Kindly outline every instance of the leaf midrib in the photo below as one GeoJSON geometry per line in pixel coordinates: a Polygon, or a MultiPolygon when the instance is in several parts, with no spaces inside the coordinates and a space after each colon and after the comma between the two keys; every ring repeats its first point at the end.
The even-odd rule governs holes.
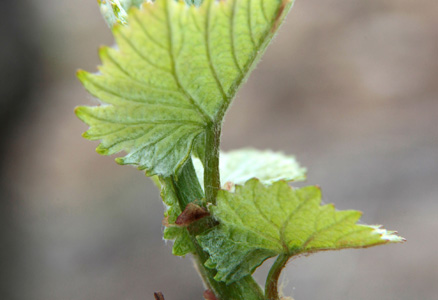
{"type": "Polygon", "coordinates": [[[195,100],[186,89],[182,84],[178,75],[175,57],[174,53],[173,30],[171,19],[170,10],[169,11],[168,1],[164,1],[165,8],[166,14],[166,22],[168,30],[168,39],[169,49],[168,49],[171,62],[171,72],[178,87],[183,93],[196,110],[200,115],[207,123],[206,125],[213,121],[211,117],[207,113],[195,100]]]}
{"type": "MultiPolygon", "coordinates": [[[[280,10],[280,8],[277,9],[276,14],[274,14],[275,18],[269,21],[266,15],[265,9],[264,5],[265,1],[261,0],[263,2],[262,7],[263,16],[268,23],[270,22],[270,26],[267,26],[267,29],[260,39],[258,45],[254,45],[254,53],[245,66],[240,71],[241,75],[237,77],[233,84],[231,84],[230,92],[227,98],[222,105],[219,110],[217,114],[217,120],[221,122],[231,102],[234,98],[239,88],[243,82],[250,74],[251,67],[254,65],[263,54],[267,46],[271,36],[273,35],[271,29],[277,18],[279,18],[278,13],[280,10]]],[[[234,36],[235,32],[233,27],[230,31],[234,34],[231,38],[231,45],[233,45],[234,36]]],[[[237,9],[237,5],[234,5],[232,9],[232,13],[235,14],[237,9]]],[[[230,26],[235,27],[234,22],[231,22],[230,26]]],[[[234,0],[235,3],[239,0],[234,0]]],[[[251,26],[249,30],[252,30],[251,26]]]]}

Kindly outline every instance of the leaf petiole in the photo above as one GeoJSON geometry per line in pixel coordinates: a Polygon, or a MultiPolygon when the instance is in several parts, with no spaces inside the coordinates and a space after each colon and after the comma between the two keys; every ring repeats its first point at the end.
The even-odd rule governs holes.
{"type": "Polygon", "coordinates": [[[268,274],[265,286],[265,299],[268,300],[280,300],[278,289],[278,281],[280,277],[281,273],[283,269],[286,265],[290,257],[290,255],[286,254],[280,254],[275,261],[270,270],[268,274]]]}
{"type": "Polygon", "coordinates": [[[204,186],[206,199],[207,203],[215,204],[216,200],[217,194],[220,188],[219,157],[219,153],[221,129],[221,125],[218,121],[209,125],[206,131],[205,146],[204,173],[204,186]]]}

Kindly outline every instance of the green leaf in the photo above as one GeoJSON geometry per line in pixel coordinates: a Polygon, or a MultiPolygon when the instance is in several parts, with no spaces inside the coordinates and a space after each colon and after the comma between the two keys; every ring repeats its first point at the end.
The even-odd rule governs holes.
{"type": "Polygon", "coordinates": [[[189,234],[186,228],[178,227],[166,227],[164,231],[163,238],[167,240],[174,240],[172,250],[172,254],[176,256],[184,256],[190,253],[194,253],[195,251],[194,247],[189,234]]]}
{"type": "MultiPolygon", "coordinates": [[[[220,153],[220,179],[223,186],[229,183],[242,185],[251,178],[256,178],[265,184],[271,184],[278,180],[293,181],[301,181],[306,179],[306,169],[300,166],[294,156],[287,156],[280,152],[274,152],[269,150],[263,151],[252,149],[241,149],[233,151],[220,153]]],[[[201,160],[193,157],[193,161],[199,181],[203,184],[203,166],[201,160]]]]}
{"type": "Polygon", "coordinates": [[[94,107],[80,107],[75,111],[79,118],[91,127],[83,137],[102,141],[96,151],[101,154],[109,155],[124,151],[128,154],[116,160],[120,164],[136,165],[140,169],[146,169],[148,175],[161,175],[165,177],[175,173],[183,165],[194,149],[202,149],[206,130],[211,130],[213,124],[220,124],[226,111],[237,91],[268,44],[292,4],[291,0],[232,0],[222,1],[206,0],[199,7],[172,0],[158,0],[153,3],[145,2],[140,9],[130,9],[124,26],[117,24],[112,28],[118,48],[102,48],[99,53],[103,63],[98,74],[92,74],[82,71],[78,71],[78,77],[89,92],[102,101],[102,105],[94,107]]]}
{"type": "Polygon", "coordinates": [[[280,254],[285,254],[290,257],[301,254],[307,254],[327,250],[337,250],[347,248],[364,248],[387,243],[400,242],[404,240],[393,232],[382,229],[378,226],[372,226],[356,224],[361,216],[360,212],[351,210],[345,211],[337,211],[332,204],[320,206],[321,198],[320,188],[313,186],[293,190],[285,181],[276,182],[270,186],[266,186],[253,178],[243,186],[236,186],[235,194],[221,189],[218,194],[217,205],[211,207],[211,212],[221,224],[198,238],[199,244],[211,255],[205,266],[212,268],[216,268],[218,272],[215,279],[229,283],[253,272],[266,258],[280,254]]]}

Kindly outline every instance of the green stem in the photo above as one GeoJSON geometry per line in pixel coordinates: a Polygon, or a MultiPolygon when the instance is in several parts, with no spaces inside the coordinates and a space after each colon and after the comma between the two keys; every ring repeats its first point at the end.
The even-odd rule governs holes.
{"type": "Polygon", "coordinates": [[[216,199],[217,193],[220,188],[219,158],[219,152],[221,129],[221,124],[215,122],[208,127],[206,131],[205,147],[204,172],[204,185],[206,200],[209,203],[216,204],[216,199]]]}
{"type": "Polygon", "coordinates": [[[280,254],[272,266],[268,274],[268,276],[266,282],[265,290],[266,296],[266,300],[280,300],[279,294],[278,291],[278,281],[282,270],[286,265],[290,257],[290,255],[282,254],[280,254]]]}
{"type": "Polygon", "coordinates": [[[214,278],[217,272],[213,269],[209,269],[204,266],[205,263],[209,257],[207,253],[203,251],[196,240],[194,243],[196,251],[195,260],[198,269],[207,287],[215,293],[217,300],[264,300],[263,292],[260,287],[251,276],[247,276],[234,283],[227,285],[223,282],[216,281],[214,278]]]}
{"type": "Polygon", "coordinates": [[[186,208],[187,204],[196,200],[202,200],[204,197],[204,193],[200,184],[191,158],[189,158],[178,174],[177,178],[173,178],[173,183],[177,196],[181,210],[182,212],[186,208]]]}
{"type": "MultiPolygon", "coordinates": [[[[202,248],[197,241],[195,232],[197,232],[196,228],[189,231],[195,251],[194,255],[198,270],[206,286],[215,293],[218,300],[264,300],[263,292],[260,287],[251,276],[247,276],[238,281],[228,285],[222,282],[216,281],[214,278],[217,272],[213,269],[209,269],[204,266],[209,257],[208,253],[204,252],[202,248]]],[[[180,205],[182,210],[188,203],[198,199],[202,199],[203,193],[196,176],[192,161],[190,158],[182,168],[177,177],[172,179],[172,183],[180,205]]],[[[194,222],[193,226],[197,226],[194,222]]],[[[201,230],[207,228],[199,228],[201,230]]]]}

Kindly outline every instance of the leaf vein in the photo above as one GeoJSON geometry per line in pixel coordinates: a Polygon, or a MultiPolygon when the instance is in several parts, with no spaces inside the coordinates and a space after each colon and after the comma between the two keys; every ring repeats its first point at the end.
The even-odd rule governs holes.
{"type": "Polygon", "coordinates": [[[247,230],[257,235],[261,236],[270,241],[276,244],[279,244],[279,241],[273,237],[269,235],[264,232],[256,231],[254,230],[250,227],[246,226],[242,217],[234,208],[229,205],[228,201],[222,201],[221,203],[226,205],[229,209],[228,210],[233,212],[233,213],[241,222],[241,226],[247,230]]]}
{"type": "Polygon", "coordinates": [[[280,231],[281,235],[282,244],[287,246],[286,247],[287,252],[286,253],[289,251],[289,248],[287,244],[285,233],[285,231],[290,221],[303,207],[311,201],[303,201],[289,214],[280,231]]]}
{"type": "Polygon", "coordinates": [[[241,67],[238,61],[236,50],[235,41],[235,16],[237,12],[237,4],[238,0],[234,0],[233,2],[230,23],[230,33],[231,45],[231,49],[233,60],[233,61],[241,75],[243,75],[243,72],[241,67]]]}
{"type": "Polygon", "coordinates": [[[335,244],[339,242],[338,241],[348,236],[359,232],[366,231],[370,229],[370,227],[364,226],[364,228],[357,229],[344,234],[338,237],[334,242],[335,244]]]}
{"type": "Polygon", "coordinates": [[[168,49],[154,38],[145,27],[143,23],[139,20],[137,14],[136,15],[134,12],[133,17],[141,29],[145,36],[147,38],[154,44],[160,48],[164,50],[168,51],[168,49]]]}
{"type": "Polygon", "coordinates": [[[248,17],[248,26],[250,38],[254,48],[256,47],[256,44],[253,32],[252,25],[252,14],[251,9],[252,11],[252,7],[251,3],[254,1],[248,1],[247,11],[248,17]]]}
{"type": "Polygon", "coordinates": [[[137,49],[135,45],[122,33],[120,31],[120,35],[126,42],[137,55],[144,61],[151,66],[157,69],[158,70],[168,73],[172,73],[170,72],[172,71],[162,66],[160,66],[156,64],[151,61],[145,56],[141,53],[139,49],[137,49]]]}
{"type": "Polygon", "coordinates": [[[211,121],[210,116],[205,111],[195,100],[189,93],[182,84],[178,75],[176,68],[176,64],[173,46],[173,29],[171,20],[170,11],[168,5],[169,5],[168,1],[165,1],[166,18],[167,22],[168,31],[169,53],[172,65],[171,73],[174,77],[175,81],[182,92],[184,93],[188,100],[195,108],[201,116],[207,121],[211,121]]]}
{"type": "MultiPolygon", "coordinates": [[[[124,130],[124,129],[129,128],[125,125],[122,127],[112,131],[99,134],[94,134],[90,135],[92,134],[89,135],[93,137],[93,139],[98,139],[102,138],[106,136],[113,135],[111,134],[117,133],[124,130]]],[[[88,131],[87,132],[88,134],[88,131]]]]}
{"type": "Polygon", "coordinates": [[[252,201],[255,207],[259,213],[262,217],[264,219],[275,228],[279,230],[280,232],[281,228],[280,227],[267,217],[265,213],[262,210],[258,204],[256,198],[256,192],[254,188],[252,191],[252,197],[253,201],[252,201]]]}
{"type": "Polygon", "coordinates": [[[262,12],[263,15],[266,22],[269,22],[269,20],[266,13],[265,2],[264,0],[260,0],[260,4],[262,12]]]}
{"type": "Polygon", "coordinates": [[[341,223],[350,217],[352,216],[350,215],[346,215],[346,216],[335,222],[320,229],[315,231],[303,244],[301,248],[304,249],[305,249],[310,242],[319,234],[341,223]]]}
{"type": "Polygon", "coordinates": [[[98,88],[105,92],[109,94],[120,98],[126,101],[135,103],[135,104],[148,106],[146,105],[149,105],[167,107],[172,107],[182,109],[186,109],[193,110],[193,107],[174,103],[158,102],[154,99],[149,99],[139,100],[134,98],[133,99],[131,94],[123,95],[117,93],[104,86],[89,78],[88,77],[89,82],[94,85],[98,88]]]}
{"type": "Polygon", "coordinates": [[[124,122],[111,120],[102,118],[95,115],[88,113],[89,117],[93,118],[102,122],[111,123],[111,124],[132,125],[159,125],[176,124],[180,124],[184,125],[191,124],[195,125],[199,127],[203,127],[205,125],[204,124],[191,120],[172,120],[152,121],[147,121],[147,120],[136,122],[124,122]]]}
{"type": "Polygon", "coordinates": [[[205,23],[205,33],[204,37],[205,39],[206,51],[208,63],[210,70],[224,101],[224,102],[228,102],[228,98],[225,92],[223,85],[220,80],[217,73],[215,65],[213,62],[212,58],[210,40],[210,22],[212,18],[211,15],[211,6],[214,1],[215,0],[208,0],[209,2],[207,8],[207,15],[205,23]]]}
{"type": "Polygon", "coordinates": [[[165,90],[164,88],[147,84],[147,83],[137,79],[134,77],[127,71],[107,52],[107,56],[110,60],[116,67],[117,68],[130,79],[134,80],[133,81],[146,87],[149,89],[155,90],[159,92],[181,94],[181,91],[177,90],[167,89],[165,90]]]}

